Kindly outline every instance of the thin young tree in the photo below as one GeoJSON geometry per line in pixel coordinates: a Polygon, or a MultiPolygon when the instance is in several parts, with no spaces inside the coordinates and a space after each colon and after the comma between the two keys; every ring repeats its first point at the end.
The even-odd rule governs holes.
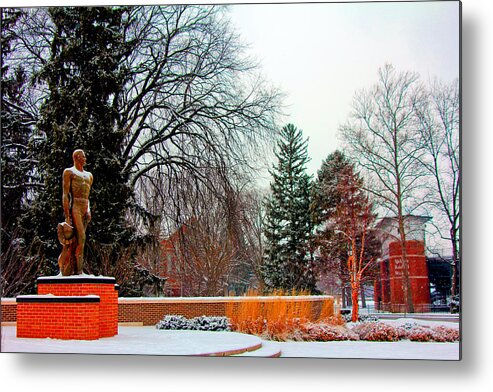
{"type": "Polygon", "coordinates": [[[341,242],[335,232],[328,227],[327,223],[334,217],[337,206],[345,195],[340,194],[338,185],[342,175],[351,164],[347,157],[341,151],[337,150],[332,153],[323,161],[313,185],[312,192],[312,211],[315,228],[315,234],[312,240],[312,246],[317,249],[318,266],[319,276],[324,277],[330,275],[338,278],[343,307],[351,303],[351,296],[347,289],[349,285],[349,278],[346,266],[347,256],[347,247],[345,241],[341,242]]]}
{"type": "Polygon", "coordinates": [[[367,189],[374,197],[383,211],[391,214],[395,217],[398,228],[397,235],[393,234],[402,247],[403,288],[405,305],[408,312],[414,312],[406,246],[408,231],[405,222],[406,215],[414,213],[428,201],[423,179],[427,174],[420,162],[424,153],[423,146],[415,141],[420,139],[418,130],[419,126],[415,111],[416,104],[423,99],[423,90],[418,74],[409,72],[398,72],[389,64],[379,70],[378,82],[369,90],[363,90],[355,95],[351,114],[348,122],[339,128],[346,145],[348,153],[364,172],[366,179],[367,189]]]}
{"type": "MultiPolygon", "coordinates": [[[[361,202],[364,195],[362,179],[354,172],[354,166],[342,152],[337,150],[329,155],[323,162],[313,187],[313,208],[316,224],[316,230],[313,240],[313,245],[317,250],[316,254],[318,259],[317,266],[322,280],[326,280],[328,276],[338,278],[343,306],[351,306],[353,301],[351,293],[355,275],[353,269],[348,269],[348,251],[352,249],[348,241],[349,236],[348,231],[349,223],[344,214],[354,213],[363,216],[361,211],[348,211],[347,206],[359,198],[361,202]]],[[[376,259],[380,253],[381,244],[374,231],[368,231],[364,243],[364,260],[376,259]]],[[[374,265],[366,268],[359,280],[360,288],[363,283],[371,278],[374,273],[374,265]]],[[[354,230],[352,237],[356,238],[356,246],[360,247],[361,234],[354,230]]],[[[364,298],[362,294],[362,302],[364,298]]]]}
{"type": "Polygon", "coordinates": [[[376,216],[373,212],[373,204],[370,200],[367,194],[363,189],[363,181],[354,171],[352,166],[346,166],[341,174],[340,179],[337,185],[337,190],[342,197],[336,207],[334,215],[328,225],[340,238],[340,241],[345,243],[348,255],[346,267],[349,277],[351,289],[352,305],[352,322],[358,321],[359,305],[358,299],[365,275],[374,264],[376,260],[376,253],[369,254],[369,240],[374,233],[370,232],[376,216]]]}

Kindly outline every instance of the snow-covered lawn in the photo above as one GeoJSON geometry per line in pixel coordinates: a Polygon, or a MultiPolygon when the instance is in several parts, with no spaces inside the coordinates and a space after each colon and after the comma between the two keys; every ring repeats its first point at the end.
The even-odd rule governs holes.
{"type": "MultiPolygon", "coordinates": [[[[118,335],[111,338],[106,338],[94,341],[69,341],[49,339],[20,339],[15,337],[15,326],[3,326],[2,331],[2,352],[58,353],[134,354],[141,355],[200,355],[220,351],[233,351],[247,346],[252,347],[261,342],[259,338],[254,336],[229,332],[173,331],[158,330],[153,327],[138,327],[120,326],[118,335]]],[[[334,342],[284,342],[278,343],[282,352],[282,357],[343,358],[414,359],[459,360],[459,343],[451,343],[413,342],[405,340],[396,342],[342,341],[334,342]]],[[[399,325],[411,322],[428,325],[444,325],[449,327],[458,328],[458,323],[422,320],[406,318],[394,320],[385,320],[388,324],[399,325]]]]}
{"type": "Polygon", "coordinates": [[[229,352],[261,344],[261,339],[255,336],[230,332],[180,331],[164,330],[159,330],[154,327],[135,327],[119,326],[118,336],[90,341],[47,339],[17,338],[14,326],[2,327],[2,352],[56,353],[76,353],[109,354],[165,355],[205,355],[220,352],[229,352]]]}
{"type": "Polygon", "coordinates": [[[396,342],[378,342],[356,341],[324,342],[289,342],[281,343],[282,357],[303,357],[326,358],[348,358],[371,359],[422,359],[445,360],[459,360],[459,343],[429,343],[413,342],[405,340],[396,342]]]}
{"type": "MultiPolygon", "coordinates": [[[[364,359],[368,358],[383,359],[422,359],[445,360],[460,360],[460,350],[459,343],[412,342],[408,340],[403,340],[396,342],[341,341],[335,342],[289,342],[281,343],[282,357],[305,357],[328,358],[357,358],[364,359]]],[[[441,325],[452,328],[459,328],[459,324],[455,322],[451,322],[424,320],[409,318],[401,318],[393,320],[380,320],[395,327],[410,323],[415,323],[420,325],[435,326],[441,325]]]]}

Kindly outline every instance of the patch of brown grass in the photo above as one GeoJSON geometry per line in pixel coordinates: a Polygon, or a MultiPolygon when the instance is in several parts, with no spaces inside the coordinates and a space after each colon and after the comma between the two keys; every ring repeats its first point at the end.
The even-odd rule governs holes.
{"type": "MultiPolygon", "coordinates": [[[[283,341],[287,340],[296,335],[303,325],[313,320],[313,305],[312,301],[292,300],[282,297],[291,296],[301,296],[310,295],[306,292],[285,292],[280,290],[272,293],[267,296],[260,296],[258,292],[249,291],[245,297],[252,299],[235,304],[228,304],[226,311],[226,315],[230,320],[233,330],[240,332],[252,334],[271,340],[283,341]]],[[[323,304],[318,319],[322,319],[326,320],[333,316],[333,300],[326,300],[323,304]]]]}

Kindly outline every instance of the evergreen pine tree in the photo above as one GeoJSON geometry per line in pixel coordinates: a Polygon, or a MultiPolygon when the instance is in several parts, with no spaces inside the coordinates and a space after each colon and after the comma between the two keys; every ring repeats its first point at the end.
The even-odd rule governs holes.
{"type": "Polygon", "coordinates": [[[352,164],[341,151],[337,150],[327,156],[327,157],[322,163],[321,167],[318,171],[317,178],[314,182],[312,190],[313,205],[312,207],[315,224],[319,225],[327,220],[334,215],[335,210],[344,195],[341,195],[338,186],[342,176],[352,164]]]}
{"type": "Polygon", "coordinates": [[[30,175],[32,174],[33,165],[27,146],[33,130],[28,125],[32,120],[24,109],[23,96],[27,80],[25,71],[21,66],[11,69],[8,60],[8,56],[11,52],[14,39],[9,30],[16,24],[21,14],[20,10],[4,8],[1,11],[1,76],[2,80],[1,97],[1,203],[2,251],[17,233],[16,229],[19,217],[24,212],[27,194],[32,183],[30,175]]]}
{"type": "Polygon", "coordinates": [[[122,148],[125,136],[119,121],[117,106],[125,78],[125,69],[121,67],[122,60],[128,53],[129,45],[125,43],[122,26],[126,8],[120,7],[55,7],[49,11],[56,31],[51,46],[51,58],[40,75],[48,83],[50,95],[41,110],[41,119],[37,127],[45,139],[34,148],[39,160],[40,171],[44,178],[45,189],[39,196],[26,216],[24,222],[27,233],[36,234],[44,245],[45,256],[50,262],[47,273],[57,272],[56,260],[60,250],[56,237],[56,225],[64,220],[61,202],[62,170],[72,165],[72,154],[75,149],[83,149],[87,157],[86,169],[93,174],[94,182],[90,197],[92,214],[92,220],[87,230],[88,238],[85,267],[94,273],[99,273],[98,268],[97,252],[92,251],[95,244],[103,244],[116,248],[128,244],[131,233],[124,223],[124,215],[133,194],[128,185],[128,179],[123,174],[122,148]]]}
{"type": "Polygon", "coordinates": [[[278,162],[270,172],[273,177],[271,188],[272,194],[267,203],[266,210],[266,227],[265,232],[267,247],[264,263],[262,267],[262,275],[265,285],[268,289],[301,290],[315,291],[315,282],[308,244],[312,227],[310,209],[310,198],[311,178],[306,172],[305,166],[309,159],[307,152],[307,140],[303,140],[302,131],[297,129],[293,124],[287,124],[281,131],[276,153],[278,162]]]}

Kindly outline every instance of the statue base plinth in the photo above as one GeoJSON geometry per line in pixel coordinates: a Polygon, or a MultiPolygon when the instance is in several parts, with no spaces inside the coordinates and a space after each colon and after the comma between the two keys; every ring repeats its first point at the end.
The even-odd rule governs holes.
{"type": "Polygon", "coordinates": [[[55,276],[41,277],[37,279],[38,295],[17,297],[17,337],[26,337],[89,340],[118,335],[118,289],[115,278],[87,275],[75,275],[73,276],[55,276]]]}

